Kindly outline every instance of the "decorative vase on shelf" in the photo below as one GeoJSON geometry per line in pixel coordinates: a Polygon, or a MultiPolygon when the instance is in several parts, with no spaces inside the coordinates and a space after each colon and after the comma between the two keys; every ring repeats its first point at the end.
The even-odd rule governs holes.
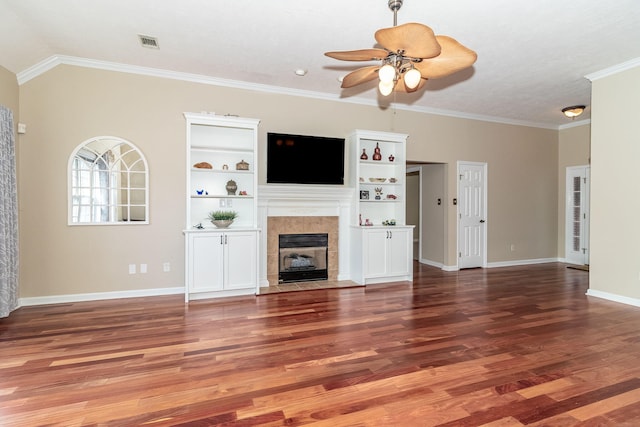
{"type": "Polygon", "coordinates": [[[395,158],[392,153],[388,158],[389,160],[389,162],[393,162],[395,158]]]}
{"type": "Polygon", "coordinates": [[[377,142],[376,144],[376,148],[374,149],[374,153],[372,159],[378,161],[380,161],[382,158],[381,151],[377,142]]]}
{"type": "Polygon", "coordinates": [[[368,160],[368,155],[366,153],[366,149],[363,148],[363,151],[360,157],[361,160],[368,160]]]}
{"type": "Polygon", "coordinates": [[[226,184],[226,188],[228,196],[229,195],[235,195],[237,190],[237,185],[235,181],[233,180],[229,180],[226,184]]]}

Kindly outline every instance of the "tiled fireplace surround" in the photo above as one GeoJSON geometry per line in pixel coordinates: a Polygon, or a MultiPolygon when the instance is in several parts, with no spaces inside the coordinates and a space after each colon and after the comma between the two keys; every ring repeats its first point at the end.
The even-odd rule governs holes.
{"type": "Polygon", "coordinates": [[[298,233],[329,233],[328,253],[329,262],[328,269],[329,280],[350,280],[349,264],[350,218],[354,192],[352,188],[339,187],[290,185],[268,185],[259,187],[258,216],[259,226],[262,231],[260,254],[260,287],[278,284],[278,235],[298,233]]]}

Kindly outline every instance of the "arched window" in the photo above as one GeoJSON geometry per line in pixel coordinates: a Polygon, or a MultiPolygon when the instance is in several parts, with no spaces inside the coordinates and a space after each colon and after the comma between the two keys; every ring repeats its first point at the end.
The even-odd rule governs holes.
{"type": "Polygon", "coordinates": [[[121,138],[109,136],[102,136],[87,140],[79,145],[71,154],[68,167],[69,183],[69,216],[68,221],[69,225],[88,224],[148,224],[148,166],[143,154],[134,144],[121,138]]]}

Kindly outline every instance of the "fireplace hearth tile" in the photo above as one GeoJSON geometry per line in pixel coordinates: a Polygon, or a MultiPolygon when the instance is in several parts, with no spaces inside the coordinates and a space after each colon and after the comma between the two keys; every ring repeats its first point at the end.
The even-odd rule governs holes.
{"type": "Polygon", "coordinates": [[[330,280],[326,281],[295,282],[275,285],[271,285],[267,287],[261,287],[258,295],[264,295],[289,292],[304,291],[331,289],[360,288],[364,288],[364,286],[351,281],[345,281],[330,280]]]}

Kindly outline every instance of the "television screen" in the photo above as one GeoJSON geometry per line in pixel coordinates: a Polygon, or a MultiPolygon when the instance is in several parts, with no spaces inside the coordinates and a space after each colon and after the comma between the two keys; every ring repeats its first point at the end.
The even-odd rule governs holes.
{"type": "Polygon", "coordinates": [[[344,185],[344,180],[345,139],[335,138],[283,134],[275,133],[267,133],[267,183],[344,185]]]}

